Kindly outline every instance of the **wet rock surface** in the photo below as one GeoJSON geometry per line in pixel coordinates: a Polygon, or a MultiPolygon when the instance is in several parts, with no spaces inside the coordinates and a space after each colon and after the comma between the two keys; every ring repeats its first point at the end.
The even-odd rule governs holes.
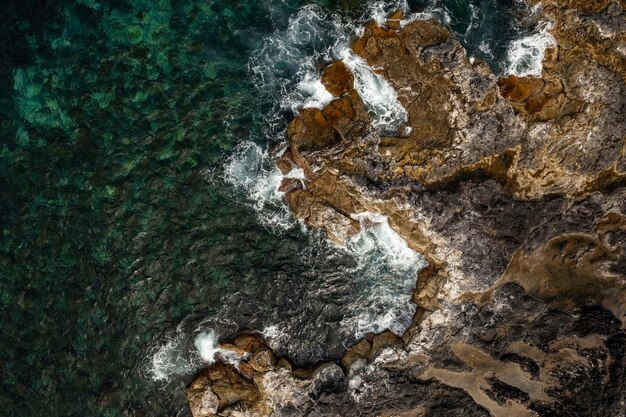
{"type": "Polygon", "coordinates": [[[290,148],[276,164],[285,173],[301,167],[306,178],[302,181],[285,180],[282,187],[293,215],[312,227],[325,229],[330,239],[341,243],[361,230],[353,215],[367,211],[387,215],[391,227],[430,262],[419,274],[413,298],[418,307],[414,322],[401,339],[389,332],[369,336],[347,349],[340,360],[301,369],[272,352],[261,338],[252,343],[230,342],[246,353],[239,365],[216,363],[200,374],[187,388],[193,416],[582,416],[623,416],[626,412],[626,121],[626,14],[623,1],[544,0],[542,12],[557,43],[546,51],[542,77],[495,76],[484,62],[469,59],[460,43],[435,21],[404,21],[395,13],[384,28],[370,21],[352,49],[391,83],[408,115],[408,128],[383,136],[373,128],[367,105],[354,88],[354,79],[343,63],[334,63],[323,71],[323,82],[337,98],[322,109],[304,109],[287,130],[290,148]]]}

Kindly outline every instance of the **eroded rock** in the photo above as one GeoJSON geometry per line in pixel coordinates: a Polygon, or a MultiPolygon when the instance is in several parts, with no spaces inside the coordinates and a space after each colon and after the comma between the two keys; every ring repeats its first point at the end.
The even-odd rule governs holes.
{"type": "Polygon", "coordinates": [[[419,274],[413,298],[418,307],[414,322],[401,339],[389,333],[369,336],[347,349],[339,364],[325,363],[309,369],[294,368],[286,358],[277,358],[262,342],[252,343],[243,366],[216,365],[199,375],[187,392],[194,416],[221,415],[302,416],[617,416],[626,413],[626,187],[626,22],[623,0],[532,0],[543,5],[543,17],[551,21],[556,45],[546,51],[542,77],[495,76],[485,62],[469,59],[460,43],[435,21],[401,22],[403,14],[393,14],[384,28],[370,21],[352,49],[391,83],[408,114],[410,133],[398,138],[377,133],[347,67],[339,61],[323,69],[323,83],[336,98],[322,110],[304,109],[287,129],[290,148],[277,163],[283,174],[300,167],[307,178],[282,184],[291,213],[311,227],[324,228],[330,238],[340,244],[360,231],[355,215],[367,211],[386,215],[391,227],[430,262],[419,274]]]}

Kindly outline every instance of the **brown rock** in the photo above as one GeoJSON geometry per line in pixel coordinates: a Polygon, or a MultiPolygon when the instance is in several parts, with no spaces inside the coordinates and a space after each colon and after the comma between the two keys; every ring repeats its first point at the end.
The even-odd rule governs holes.
{"type": "Polygon", "coordinates": [[[337,176],[328,171],[325,171],[307,184],[307,190],[320,199],[330,204],[342,213],[354,213],[359,211],[359,204],[352,196],[345,184],[337,178],[337,176]]]}
{"type": "Polygon", "coordinates": [[[397,31],[401,26],[401,20],[403,20],[405,16],[402,10],[397,10],[397,11],[393,13],[388,17],[387,24],[388,28],[392,29],[397,31]]]}
{"type": "Polygon", "coordinates": [[[370,118],[363,102],[356,90],[351,90],[339,98],[334,100],[325,107],[322,111],[324,116],[327,121],[339,134],[344,141],[351,141],[363,135],[369,129],[370,118]]]}
{"type": "Polygon", "coordinates": [[[273,369],[275,364],[276,360],[270,349],[264,349],[257,352],[251,357],[249,362],[252,367],[255,371],[263,373],[273,369]]]}
{"type": "Polygon", "coordinates": [[[245,378],[231,365],[216,363],[208,368],[195,378],[187,388],[187,396],[194,417],[207,417],[216,414],[216,411],[226,407],[240,402],[247,406],[253,406],[260,398],[257,388],[249,381],[245,378]]]}
{"type": "Polygon", "coordinates": [[[310,207],[309,215],[306,220],[307,224],[313,227],[320,228],[325,228],[328,236],[331,240],[339,244],[344,244],[349,237],[357,235],[360,230],[360,226],[358,222],[336,211],[332,206],[319,202],[315,202],[310,207]]]}
{"type": "Polygon", "coordinates": [[[397,38],[398,34],[396,30],[390,29],[386,30],[382,28],[373,20],[365,25],[363,35],[353,43],[352,48],[356,54],[361,56],[367,59],[381,52],[377,45],[381,41],[387,39],[397,38]]]}
{"type": "Polygon", "coordinates": [[[276,162],[276,167],[280,170],[282,174],[286,174],[290,172],[291,171],[293,167],[292,162],[290,159],[283,157],[276,162]]]}
{"type": "Polygon", "coordinates": [[[380,351],[386,347],[402,344],[402,339],[390,331],[385,331],[381,333],[376,335],[375,335],[372,342],[372,346],[370,354],[372,356],[374,356],[381,352],[380,351]]]}
{"type": "Polygon", "coordinates": [[[236,337],[232,342],[237,348],[246,353],[254,352],[261,348],[265,347],[266,343],[260,335],[253,333],[249,333],[245,334],[242,334],[236,337]]]}
{"type": "Polygon", "coordinates": [[[291,145],[295,147],[300,151],[318,149],[330,146],[337,143],[340,139],[336,132],[328,122],[325,116],[319,109],[307,108],[302,111],[288,126],[288,135],[291,145]]]}
{"type": "Polygon", "coordinates": [[[302,187],[302,183],[301,180],[292,178],[283,178],[279,187],[278,191],[283,192],[288,192],[302,187]]]}
{"type": "Polygon", "coordinates": [[[322,82],[328,91],[335,96],[339,97],[346,92],[354,88],[354,77],[352,73],[342,61],[337,61],[332,64],[324,68],[322,75],[322,82]]]}
{"type": "Polygon", "coordinates": [[[252,380],[254,376],[254,370],[252,366],[247,362],[242,360],[239,364],[239,370],[240,374],[250,380],[252,380]]]}
{"type": "Polygon", "coordinates": [[[404,41],[410,49],[416,50],[440,44],[446,41],[451,33],[440,24],[434,20],[416,20],[406,25],[403,32],[404,41]]]}
{"type": "Polygon", "coordinates": [[[341,363],[344,368],[349,368],[351,364],[360,358],[369,358],[372,346],[370,342],[365,339],[361,339],[360,341],[348,349],[345,353],[341,359],[341,363]]]}
{"type": "Polygon", "coordinates": [[[534,77],[519,77],[511,74],[510,76],[498,79],[498,83],[502,96],[507,99],[518,103],[522,103],[537,95],[542,91],[544,84],[543,79],[534,77]]]}

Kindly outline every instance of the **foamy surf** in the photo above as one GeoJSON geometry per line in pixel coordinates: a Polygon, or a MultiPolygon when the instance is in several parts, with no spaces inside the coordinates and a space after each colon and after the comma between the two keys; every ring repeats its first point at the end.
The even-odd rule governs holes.
{"type": "Polygon", "coordinates": [[[158,341],[153,348],[145,370],[152,380],[157,381],[167,382],[175,378],[192,374],[202,368],[219,360],[237,366],[241,360],[246,358],[246,354],[222,348],[219,344],[219,334],[201,323],[195,330],[188,333],[180,326],[171,334],[166,336],[164,340],[158,341]]]}
{"type": "Polygon", "coordinates": [[[368,15],[380,26],[386,26],[387,21],[387,17],[392,13],[399,10],[406,14],[408,13],[410,9],[407,0],[394,0],[392,1],[377,1],[372,4],[369,8],[368,15]]]}
{"type": "MultiPolygon", "coordinates": [[[[327,64],[336,59],[343,60],[355,76],[355,87],[372,115],[374,128],[385,134],[396,133],[407,121],[407,113],[397,99],[397,95],[390,83],[371,69],[364,60],[353,53],[349,46],[357,36],[359,31],[355,26],[337,16],[325,13],[317,6],[306,6],[294,17],[290,20],[286,31],[277,33],[266,41],[263,47],[253,57],[250,64],[251,73],[258,89],[275,91],[280,97],[280,108],[289,110],[294,114],[307,107],[322,108],[334,98],[322,85],[318,68],[322,64],[327,64]]],[[[404,0],[394,2],[376,2],[370,9],[370,18],[380,20],[391,12],[398,9],[408,10],[408,6],[404,0]]]]}
{"type": "Polygon", "coordinates": [[[545,24],[543,28],[540,32],[512,41],[508,49],[506,73],[518,76],[533,76],[542,77],[543,61],[546,49],[556,45],[556,41],[553,36],[549,33],[549,26],[545,24]]]}
{"type": "Polygon", "coordinates": [[[145,370],[152,380],[166,382],[176,376],[192,374],[198,368],[199,364],[196,357],[186,354],[185,342],[187,337],[180,326],[171,334],[166,336],[163,341],[158,341],[156,345],[151,349],[152,353],[149,355],[145,370]]]}
{"type": "Polygon", "coordinates": [[[238,365],[242,359],[246,358],[246,355],[220,347],[218,343],[218,335],[212,330],[199,333],[194,339],[194,345],[199,355],[206,364],[212,364],[218,359],[234,365],[238,365]]]}
{"type": "Polygon", "coordinates": [[[301,106],[303,108],[316,108],[321,109],[324,107],[334,99],[333,95],[325,88],[321,81],[321,78],[311,73],[307,73],[302,81],[298,84],[297,88],[304,98],[304,102],[300,105],[299,103],[295,103],[296,108],[301,106]]]}
{"type": "Polygon", "coordinates": [[[386,217],[379,214],[366,212],[353,217],[361,222],[362,231],[348,241],[346,247],[358,261],[356,271],[364,290],[363,294],[368,307],[345,323],[351,330],[356,339],[363,337],[368,332],[378,333],[388,329],[401,336],[410,324],[416,307],[411,301],[412,291],[416,285],[417,274],[426,264],[425,258],[410,248],[405,240],[391,228],[386,217]]]}
{"type": "MultiPolygon", "coordinates": [[[[426,264],[424,257],[410,248],[405,240],[390,227],[386,217],[375,213],[362,213],[353,217],[361,223],[362,229],[358,235],[350,238],[344,246],[338,246],[326,240],[317,241],[317,257],[352,260],[328,276],[319,276],[315,286],[298,301],[301,305],[299,311],[292,311],[286,318],[268,323],[261,332],[272,348],[282,354],[286,354],[297,361],[313,357],[319,359],[325,355],[315,347],[318,337],[332,333],[331,339],[340,338],[342,345],[348,347],[368,333],[379,333],[389,329],[397,335],[402,335],[412,322],[416,307],[412,300],[412,293],[417,280],[417,274],[426,264]],[[342,319],[337,322],[329,322],[327,316],[310,313],[332,307],[333,302],[340,302],[342,319]]],[[[308,260],[312,266],[320,264],[321,259],[313,257],[308,260]]]]}
{"type": "Polygon", "coordinates": [[[372,116],[372,123],[375,129],[382,134],[391,134],[398,133],[406,124],[408,120],[408,115],[405,108],[399,103],[396,91],[384,77],[375,73],[371,67],[360,57],[353,53],[351,49],[346,47],[339,51],[338,55],[341,59],[352,72],[355,78],[355,87],[366,106],[372,116]]]}
{"type": "Polygon", "coordinates": [[[291,217],[288,209],[282,200],[282,194],[279,190],[284,175],[275,167],[272,158],[268,151],[252,141],[246,141],[241,143],[228,160],[224,168],[224,177],[226,181],[245,194],[245,203],[254,211],[259,222],[273,231],[279,233],[283,230],[291,228],[295,223],[291,217]]]}

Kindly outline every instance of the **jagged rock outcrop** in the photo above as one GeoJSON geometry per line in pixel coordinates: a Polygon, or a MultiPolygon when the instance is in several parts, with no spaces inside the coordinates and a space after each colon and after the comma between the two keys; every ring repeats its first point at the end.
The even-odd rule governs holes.
{"type": "Polygon", "coordinates": [[[419,307],[413,324],[401,339],[389,332],[369,336],[348,349],[339,363],[322,363],[312,369],[295,369],[286,358],[276,358],[262,340],[248,345],[239,367],[217,363],[199,375],[187,390],[194,417],[218,415],[305,416],[623,416],[626,411],[626,57],[626,16],[624,1],[542,0],[544,17],[551,22],[556,45],[546,51],[542,77],[495,76],[486,63],[468,58],[461,44],[435,21],[401,22],[402,16],[394,13],[384,28],[370,21],[352,49],[391,83],[408,115],[409,130],[398,131],[395,136],[381,136],[372,125],[372,118],[354,86],[354,78],[344,63],[334,63],[323,71],[323,82],[337,98],[322,109],[304,109],[287,129],[290,148],[276,164],[285,173],[300,167],[307,178],[303,181],[285,180],[282,187],[293,214],[312,227],[325,228],[330,238],[340,243],[361,230],[353,215],[366,211],[387,215],[390,225],[430,262],[428,267],[420,272],[413,299],[419,307]]]}

